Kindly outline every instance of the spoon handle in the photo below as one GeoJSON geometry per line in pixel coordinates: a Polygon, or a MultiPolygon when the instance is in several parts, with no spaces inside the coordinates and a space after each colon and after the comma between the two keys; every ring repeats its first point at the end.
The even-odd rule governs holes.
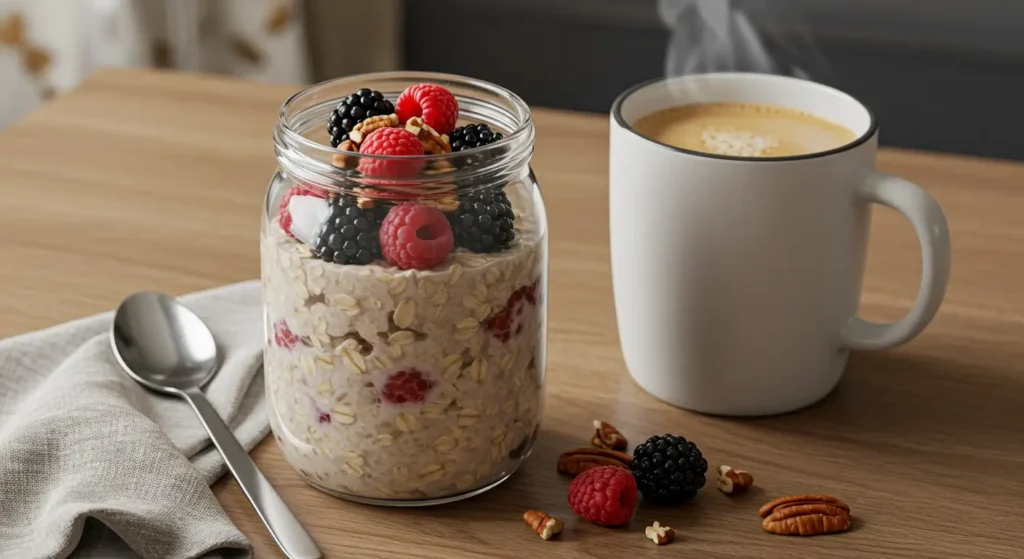
{"type": "Polygon", "coordinates": [[[204,395],[198,388],[183,391],[183,395],[196,412],[238,483],[278,545],[290,559],[321,559],[321,554],[311,537],[268,481],[204,395]]]}

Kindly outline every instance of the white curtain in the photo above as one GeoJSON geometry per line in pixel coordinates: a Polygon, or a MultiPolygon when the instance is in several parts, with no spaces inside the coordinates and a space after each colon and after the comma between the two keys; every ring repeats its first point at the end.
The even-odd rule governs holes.
{"type": "Polygon", "coordinates": [[[95,69],[105,66],[147,66],[229,74],[266,81],[297,83],[309,81],[310,75],[301,2],[294,0],[0,0],[0,129],[55,94],[73,87],[95,69]]]}

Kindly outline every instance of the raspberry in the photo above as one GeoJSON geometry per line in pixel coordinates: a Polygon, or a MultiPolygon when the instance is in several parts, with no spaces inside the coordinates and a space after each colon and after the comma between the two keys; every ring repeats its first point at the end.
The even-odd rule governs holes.
{"type": "Polygon", "coordinates": [[[452,93],[447,89],[436,84],[423,83],[410,86],[400,95],[395,105],[395,113],[403,123],[414,117],[422,117],[425,123],[429,125],[441,134],[447,134],[453,131],[458,119],[459,110],[457,101],[452,93]]]}
{"type": "Polygon", "coordinates": [[[484,326],[491,332],[493,337],[502,342],[506,342],[514,335],[521,334],[523,327],[523,319],[528,309],[527,305],[537,305],[537,283],[527,286],[521,287],[512,293],[503,309],[484,322],[484,326]]]}
{"type": "Polygon", "coordinates": [[[430,390],[437,384],[418,370],[414,368],[408,370],[398,371],[389,376],[381,393],[383,400],[394,404],[415,403],[422,402],[430,390]]]}
{"type": "Polygon", "coordinates": [[[383,255],[389,262],[403,269],[415,268],[422,269],[429,268],[443,261],[452,250],[454,241],[450,225],[443,213],[434,207],[412,202],[404,202],[391,209],[380,225],[380,243],[383,255]]]}
{"type": "Polygon", "coordinates": [[[633,514],[638,498],[638,490],[632,474],[628,469],[616,466],[602,466],[585,471],[576,477],[569,486],[568,495],[569,504],[578,515],[596,524],[604,526],[618,526],[628,523],[633,514]]]}
{"type": "Polygon", "coordinates": [[[293,334],[288,327],[286,322],[282,319],[274,324],[274,339],[277,346],[290,350],[300,343],[300,341],[298,337],[293,334]]]}
{"type": "Polygon", "coordinates": [[[298,185],[290,188],[282,197],[279,203],[279,224],[284,231],[292,238],[297,238],[291,230],[293,221],[292,214],[289,208],[290,202],[294,196],[310,196],[323,199],[325,195],[306,186],[298,185]]]}
{"type": "MultiPolygon", "coordinates": [[[[366,155],[413,156],[424,156],[424,149],[422,144],[415,134],[402,128],[382,128],[372,132],[365,138],[360,146],[360,153],[366,155]]],[[[367,176],[398,178],[412,177],[418,174],[425,164],[424,160],[419,158],[397,159],[377,159],[370,157],[360,158],[358,167],[360,172],[367,176]]]]}

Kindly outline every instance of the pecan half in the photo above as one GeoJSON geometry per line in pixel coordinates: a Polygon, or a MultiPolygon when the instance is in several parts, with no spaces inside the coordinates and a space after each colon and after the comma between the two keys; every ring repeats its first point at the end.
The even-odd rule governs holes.
{"type": "Polygon", "coordinates": [[[805,536],[841,532],[848,530],[852,522],[849,506],[837,498],[823,495],[796,495],[777,499],[764,505],[759,512],[764,519],[762,525],[765,530],[776,534],[805,536]]]}
{"type": "Polygon", "coordinates": [[[625,451],[628,446],[627,439],[622,435],[620,431],[610,424],[599,420],[594,420],[593,425],[595,429],[595,434],[591,440],[591,444],[596,447],[620,451],[625,451]]]}
{"type": "Polygon", "coordinates": [[[399,125],[399,119],[395,113],[388,115],[379,115],[371,117],[355,125],[349,133],[349,139],[358,145],[372,132],[380,128],[395,127],[399,125]]]}
{"type": "Polygon", "coordinates": [[[851,509],[846,503],[835,497],[824,495],[806,494],[782,497],[769,502],[762,506],[759,510],[759,515],[763,518],[767,517],[775,511],[780,508],[805,504],[827,504],[835,506],[849,513],[851,509]]]}
{"type": "Polygon", "coordinates": [[[847,531],[852,522],[849,513],[835,506],[823,504],[806,504],[787,507],[778,510],[764,519],[762,525],[765,530],[777,534],[806,536],[847,531]]]}
{"type": "Polygon", "coordinates": [[[632,459],[630,455],[613,450],[594,448],[581,448],[574,450],[568,451],[559,456],[557,464],[557,472],[574,477],[587,470],[603,466],[615,466],[629,469],[632,459]]]}

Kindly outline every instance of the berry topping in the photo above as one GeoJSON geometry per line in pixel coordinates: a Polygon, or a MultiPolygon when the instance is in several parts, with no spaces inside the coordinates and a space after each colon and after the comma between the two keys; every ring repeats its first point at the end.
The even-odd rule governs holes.
{"type": "Polygon", "coordinates": [[[459,196],[459,208],[449,214],[457,246],[479,253],[499,252],[508,249],[515,238],[514,223],[515,216],[507,195],[501,190],[497,190],[459,196]]]}
{"type": "Polygon", "coordinates": [[[628,523],[634,512],[637,502],[637,486],[633,476],[628,469],[616,466],[602,466],[585,471],[576,477],[569,486],[568,495],[569,504],[578,515],[596,524],[606,526],[618,526],[628,523]]]}
{"type": "Polygon", "coordinates": [[[293,186],[283,195],[279,203],[279,225],[289,236],[305,242],[309,242],[312,231],[325,217],[325,212],[322,208],[324,196],[304,186],[293,186]]]}
{"type": "Polygon", "coordinates": [[[381,393],[382,399],[393,404],[415,403],[422,402],[431,389],[435,386],[435,382],[427,378],[418,370],[414,368],[396,372],[389,376],[381,393]]]}
{"type": "Polygon", "coordinates": [[[322,260],[339,264],[354,264],[365,265],[380,259],[382,255],[379,240],[380,221],[386,209],[380,208],[361,209],[357,206],[355,201],[346,197],[333,197],[328,201],[329,214],[318,233],[315,246],[316,254],[322,260]]]}
{"type": "Polygon", "coordinates": [[[390,101],[386,100],[381,92],[364,88],[343,99],[332,113],[328,123],[328,130],[332,147],[338,147],[344,140],[348,139],[348,134],[356,124],[373,116],[393,114],[395,110],[394,104],[390,101]]]}
{"type": "Polygon", "coordinates": [[[403,269],[416,268],[420,269],[429,268],[443,261],[452,250],[454,243],[451,227],[443,213],[434,207],[412,202],[406,202],[393,207],[380,225],[380,242],[383,254],[387,261],[403,269]]]}
{"type": "Polygon", "coordinates": [[[502,342],[506,342],[514,335],[522,333],[524,319],[527,315],[527,310],[537,304],[537,283],[521,287],[512,293],[503,309],[485,321],[484,325],[491,333],[494,338],[502,342]]]}
{"type": "Polygon", "coordinates": [[[666,435],[652,436],[644,443],[634,448],[631,468],[636,479],[637,484],[645,499],[662,504],[677,504],[694,497],[699,489],[703,487],[708,464],[695,444],[680,436],[666,435]]]}
{"type": "Polygon", "coordinates": [[[502,139],[504,135],[495,132],[486,124],[471,124],[456,128],[449,134],[449,141],[453,152],[461,151],[487,145],[502,139]]]}
{"type": "MultiPolygon", "coordinates": [[[[365,138],[360,146],[360,153],[370,155],[409,156],[424,156],[424,148],[416,135],[402,128],[381,128],[372,132],[365,138]]],[[[421,158],[397,159],[377,159],[364,157],[359,160],[359,169],[364,175],[371,176],[404,178],[416,176],[425,164],[421,158]]]]}
{"type": "Polygon", "coordinates": [[[275,345],[290,350],[300,343],[299,338],[291,332],[286,323],[283,319],[274,324],[274,337],[275,345]]]}
{"type": "Polygon", "coordinates": [[[409,86],[399,97],[395,105],[395,112],[403,124],[413,117],[420,117],[440,134],[447,134],[452,132],[458,119],[459,110],[457,101],[452,93],[448,89],[435,84],[423,83],[409,86]]]}
{"type": "Polygon", "coordinates": [[[317,416],[318,423],[323,424],[331,424],[331,417],[330,413],[326,412],[320,411],[317,416]]]}

